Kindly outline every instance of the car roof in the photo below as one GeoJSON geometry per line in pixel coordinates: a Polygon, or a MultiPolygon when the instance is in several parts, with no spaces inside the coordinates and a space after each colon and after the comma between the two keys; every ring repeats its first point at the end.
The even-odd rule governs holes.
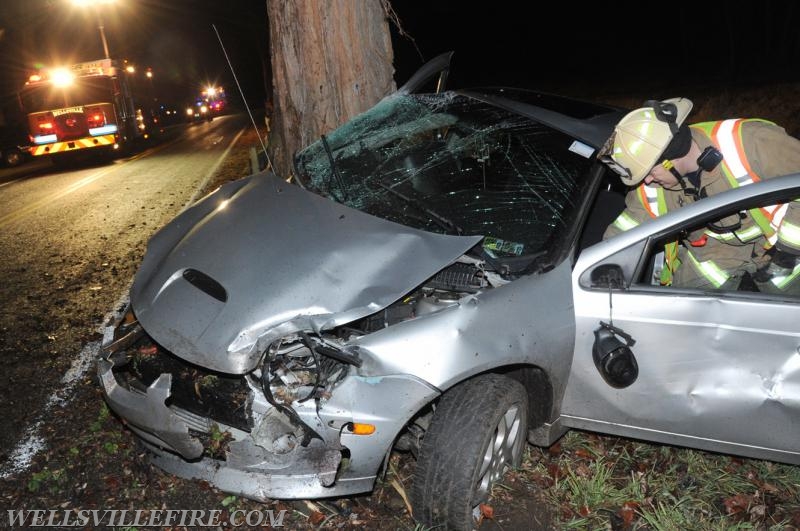
{"type": "Polygon", "coordinates": [[[613,132],[615,126],[628,111],[622,108],[526,89],[503,87],[488,87],[463,90],[456,90],[459,94],[491,104],[533,119],[575,138],[599,150],[613,132]]]}

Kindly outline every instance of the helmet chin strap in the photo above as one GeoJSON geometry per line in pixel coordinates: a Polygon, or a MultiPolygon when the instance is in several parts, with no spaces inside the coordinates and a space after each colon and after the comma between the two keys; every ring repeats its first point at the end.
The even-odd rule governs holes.
{"type": "MultiPolygon", "coordinates": [[[[685,176],[678,171],[671,160],[665,160],[661,165],[672,174],[676,179],[682,190],[684,195],[692,197],[696,201],[702,198],[700,187],[687,187],[685,176]]],[[[698,171],[702,172],[702,168],[698,171]]]]}

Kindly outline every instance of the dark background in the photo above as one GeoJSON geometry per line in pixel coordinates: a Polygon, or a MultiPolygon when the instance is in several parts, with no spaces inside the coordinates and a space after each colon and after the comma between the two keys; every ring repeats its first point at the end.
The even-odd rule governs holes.
{"type": "MultiPolygon", "coordinates": [[[[652,92],[653,97],[674,96],[663,91],[696,86],[764,85],[800,79],[800,8],[792,1],[760,1],[698,2],[670,6],[645,2],[562,3],[442,1],[393,0],[405,37],[392,25],[397,84],[401,84],[425,61],[444,51],[455,51],[449,86],[506,85],[567,92],[577,95],[631,90],[652,92]]],[[[12,107],[15,93],[36,65],[65,64],[101,58],[103,54],[96,15],[101,15],[112,57],[152,69],[154,86],[161,101],[178,104],[207,84],[222,84],[230,96],[236,87],[212,25],[216,25],[249,103],[263,105],[268,47],[266,0],[119,0],[113,4],[78,9],[66,0],[1,0],[0,11],[0,94],[6,115],[12,107]]]]}

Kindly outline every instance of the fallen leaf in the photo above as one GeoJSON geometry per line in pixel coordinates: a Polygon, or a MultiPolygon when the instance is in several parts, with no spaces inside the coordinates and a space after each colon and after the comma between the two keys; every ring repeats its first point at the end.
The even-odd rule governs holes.
{"type": "Polygon", "coordinates": [[[549,488],[553,486],[554,482],[552,478],[538,472],[532,472],[531,477],[534,483],[543,488],[549,488]]]}
{"type": "Polygon", "coordinates": [[[561,454],[561,444],[562,443],[558,442],[550,446],[547,450],[549,454],[553,456],[557,456],[561,454]]]}
{"type": "Polygon", "coordinates": [[[630,527],[636,517],[636,512],[639,507],[638,503],[633,501],[629,501],[624,503],[618,513],[623,523],[626,528],[630,527]]]}
{"type": "Polygon", "coordinates": [[[318,525],[322,523],[325,519],[325,515],[321,512],[317,511],[313,511],[309,516],[309,521],[314,525],[318,525]]]}
{"type": "Polygon", "coordinates": [[[580,448],[574,451],[576,456],[581,458],[590,460],[594,460],[595,458],[594,454],[584,449],[580,448]]]}
{"type": "Polygon", "coordinates": [[[767,492],[774,493],[778,492],[779,488],[769,483],[764,482],[760,482],[759,485],[760,488],[767,492]]]}
{"type": "Polygon", "coordinates": [[[752,501],[752,497],[744,494],[737,494],[726,499],[723,502],[725,506],[727,514],[731,515],[746,511],[752,501]]]}
{"type": "Polygon", "coordinates": [[[487,504],[481,503],[479,506],[480,512],[482,517],[488,519],[494,519],[494,511],[493,507],[487,504]]]}

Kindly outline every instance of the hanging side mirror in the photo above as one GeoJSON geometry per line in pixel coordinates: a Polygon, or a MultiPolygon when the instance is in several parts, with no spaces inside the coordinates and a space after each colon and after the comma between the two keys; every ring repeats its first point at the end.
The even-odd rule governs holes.
{"type": "Polygon", "coordinates": [[[638,364],[630,347],[635,344],[635,340],[622,330],[610,324],[601,321],[599,328],[594,331],[595,339],[593,346],[593,359],[596,367],[605,381],[614,388],[626,388],[635,382],[638,377],[638,364]]]}

